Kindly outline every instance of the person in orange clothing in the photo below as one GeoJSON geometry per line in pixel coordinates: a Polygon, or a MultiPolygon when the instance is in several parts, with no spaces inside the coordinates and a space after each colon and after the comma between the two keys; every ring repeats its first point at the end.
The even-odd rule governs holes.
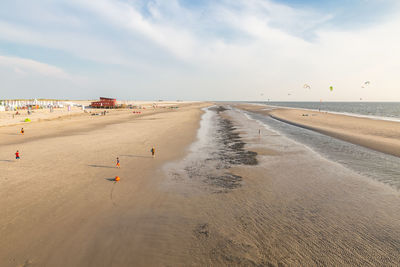
{"type": "Polygon", "coordinates": [[[21,128],[20,132],[23,136],[24,134],[24,128],[21,128]]]}
{"type": "Polygon", "coordinates": [[[117,168],[120,168],[120,161],[118,156],[116,159],[117,160],[116,165],[117,168]]]}

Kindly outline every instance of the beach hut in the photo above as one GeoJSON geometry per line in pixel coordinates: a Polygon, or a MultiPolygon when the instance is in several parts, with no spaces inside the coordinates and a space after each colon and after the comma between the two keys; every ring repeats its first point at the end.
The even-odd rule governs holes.
{"type": "Polygon", "coordinates": [[[117,104],[117,100],[112,98],[110,98],[100,97],[100,101],[96,101],[91,103],[90,107],[95,108],[116,108],[117,104]]]}

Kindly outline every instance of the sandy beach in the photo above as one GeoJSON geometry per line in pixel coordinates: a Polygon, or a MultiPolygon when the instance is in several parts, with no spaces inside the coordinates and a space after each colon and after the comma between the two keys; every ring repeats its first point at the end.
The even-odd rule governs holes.
{"type": "MultiPolygon", "coordinates": [[[[128,257],[138,263],[145,259],[150,260],[148,253],[139,253],[156,245],[152,242],[146,243],[139,240],[150,233],[157,235],[152,229],[153,225],[164,224],[163,217],[157,209],[163,202],[163,195],[151,192],[157,192],[158,175],[156,170],[165,162],[182,156],[186,148],[195,138],[201,113],[200,107],[207,104],[182,104],[178,110],[163,109],[139,115],[133,114],[131,110],[110,112],[107,116],[93,116],[85,115],[38,122],[27,125],[24,137],[18,134],[19,126],[0,127],[1,140],[0,163],[2,171],[0,175],[1,216],[0,221],[1,248],[0,253],[0,266],[110,266],[116,256],[124,250],[137,251],[133,257],[127,252],[121,260],[128,257]],[[155,144],[157,154],[155,159],[151,158],[150,149],[155,144]],[[20,151],[22,159],[18,162],[13,159],[16,150],[20,151]],[[117,241],[124,236],[128,236],[129,231],[135,240],[117,241]],[[115,169],[115,160],[118,155],[121,161],[121,169],[115,169]],[[117,175],[121,177],[121,181],[117,184],[110,180],[117,175]],[[136,247],[129,243],[135,243],[136,247]]],[[[154,238],[148,238],[162,245],[168,247],[168,242],[154,238]]],[[[129,261],[125,266],[129,266],[133,261],[129,261]]]]}
{"type": "MultiPolygon", "coordinates": [[[[317,153],[265,127],[259,136],[260,123],[228,105],[203,110],[209,103],[182,103],[179,109],[164,109],[137,116],[128,111],[115,111],[106,116],[81,116],[30,123],[24,136],[16,134],[20,126],[1,127],[0,173],[0,236],[0,266],[6,266],[384,266],[395,266],[399,264],[400,236],[400,205],[399,192],[390,187],[367,178],[321,156],[317,153]],[[13,157],[16,148],[20,150],[22,159],[16,163],[13,157]],[[149,151],[152,145],[156,146],[156,158],[152,158],[149,151]],[[114,168],[117,155],[121,160],[121,169],[114,168]],[[118,184],[111,180],[117,175],[122,178],[118,184]]],[[[240,106],[246,110],[253,106],[240,106]]]]}
{"type": "MultiPolygon", "coordinates": [[[[96,100],[89,101],[80,100],[68,101],[64,103],[74,104],[74,106],[70,106],[70,111],[67,106],[60,108],[54,108],[51,113],[49,108],[32,109],[29,115],[27,109],[20,109],[17,111],[6,111],[0,112],[0,126],[20,125],[23,127],[25,119],[29,119],[33,122],[37,122],[60,119],[86,115],[85,114],[85,111],[82,107],[86,107],[90,106],[91,102],[96,100]],[[18,112],[18,115],[15,113],[18,112]]],[[[168,108],[172,106],[182,105],[182,102],[170,101],[121,101],[117,104],[123,104],[127,105],[129,104],[134,105],[141,108],[135,110],[145,113],[152,109],[156,105],[158,110],[168,108]]],[[[103,109],[87,109],[86,113],[99,113],[105,110],[103,109]]],[[[116,110],[107,110],[110,111],[118,111],[116,110]]]]}

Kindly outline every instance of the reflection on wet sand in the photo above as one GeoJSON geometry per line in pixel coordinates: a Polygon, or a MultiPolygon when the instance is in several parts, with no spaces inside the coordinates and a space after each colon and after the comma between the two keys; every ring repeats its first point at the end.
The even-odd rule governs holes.
{"type": "Polygon", "coordinates": [[[364,177],[336,163],[327,160],[311,150],[280,135],[259,122],[251,119],[239,111],[219,109],[205,115],[208,132],[202,134],[189,155],[182,161],[168,166],[167,170],[170,174],[165,184],[165,190],[183,195],[185,200],[179,209],[183,217],[191,218],[192,238],[189,247],[193,256],[192,263],[203,265],[289,266],[342,265],[400,265],[399,253],[400,249],[400,204],[398,192],[391,188],[364,177]],[[258,165],[234,164],[218,153],[233,146],[218,140],[233,132],[240,133],[237,140],[245,144],[242,151],[257,151],[258,165]],[[217,186],[225,190],[216,190],[216,184],[210,181],[210,173],[218,173],[219,178],[217,186]],[[258,138],[259,127],[263,127],[263,134],[258,138]],[[229,127],[224,127],[223,119],[229,121],[229,127]],[[224,177],[223,173],[228,173],[234,177],[224,177]]]}

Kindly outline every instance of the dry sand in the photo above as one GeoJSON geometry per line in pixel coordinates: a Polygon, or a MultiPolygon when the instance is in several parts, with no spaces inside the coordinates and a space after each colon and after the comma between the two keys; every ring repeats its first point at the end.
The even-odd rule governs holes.
{"type": "MultiPolygon", "coordinates": [[[[62,108],[54,108],[52,113],[49,108],[37,109],[33,109],[30,115],[27,110],[18,110],[19,115],[15,115],[17,111],[8,111],[0,112],[0,126],[19,125],[23,128],[25,118],[29,118],[33,122],[46,120],[50,120],[73,117],[78,116],[83,116],[85,112],[82,107],[72,106],[70,111],[66,106],[62,108]]],[[[145,109],[138,109],[138,110],[146,112],[150,109],[153,110],[153,105],[157,105],[158,110],[166,108],[173,106],[182,105],[184,102],[168,101],[117,101],[117,104],[131,104],[145,109]]],[[[67,103],[71,103],[88,107],[92,101],[75,100],[64,102],[67,103]]],[[[104,109],[86,109],[86,112],[99,113],[104,109]]],[[[117,110],[110,110],[115,112],[117,110]]],[[[191,102],[185,102],[186,104],[191,102]]]]}
{"type": "Polygon", "coordinates": [[[201,113],[200,107],[207,104],[182,104],[178,110],[162,109],[158,111],[148,111],[149,114],[135,115],[130,111],[116,111],[104,117],[86,115],[32,123],[27,126],[25,136],[18,135],[19,126],[0,127],[1,138],[0,143],[0,212],[0,266],[122,266],[131,266],[135,263],[140,264],[162,262],[172,242],[179,252],[179,247],[184,245],[174,239],[179,226],[167,218],[175,218],[173,214],[164,215],[160,209],[166,196],[158,191],[158,185],[162,176],[158,174],[159,167],[165,162],[183,156],[186,147],[194,140],[201,113]],[[17,149],[21,152],[22,159],[18,162],[14,160],[14,154],[17,149]],[[156,159],[151,158],[150,151],[152,145],[156,146],[156,159]],[[121,169],[114,168],[117,155],[121,161],[121,169]],[[122,178],[118,184],[110,180],[117,175],[122,178]],[[161,247],[160,254],[152,250],[161,247]],[[167,235],[159,232],[168,229],[167,235]]]}
{"type": "Polygon", "coordinates": [[[358,117],[314,111],[298,109],[293,109],[277,108],[269,109],[265,106],[253,105],[240,105],[239,107],[249,111],[256,112],[260,114],[269,115],[272,117],[288,123],[306,128],[343,140],[395,156],[400,156],[400,123],[393,121],[378,120],[367,118],[358,117]]]}

